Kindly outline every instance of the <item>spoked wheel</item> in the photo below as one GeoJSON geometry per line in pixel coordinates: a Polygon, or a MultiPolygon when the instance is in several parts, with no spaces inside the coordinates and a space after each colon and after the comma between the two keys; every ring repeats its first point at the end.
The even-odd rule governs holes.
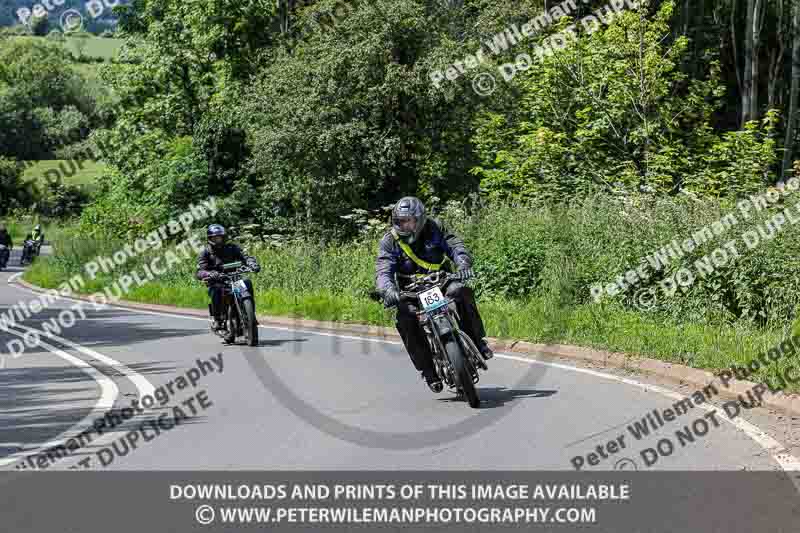
{"type": "Polygon", "coordinates": [[[478,408],[480,405],[480,400],[470,371],[470,367],[461,346],[456,339],[451,338],[445,345],[445,349],[449,360],[453,366],[456,388],[462,390],[471,408],[478,408]]]}
{"type": "Polygon", "coordinates": [[[258,333],[258,328],[256,322],[253,298],[248,298],[243,301],[242,304],[244,316],[243,317],[243,326],[245,335],[249,346],[257,346],[259,342],[258,333]]]}

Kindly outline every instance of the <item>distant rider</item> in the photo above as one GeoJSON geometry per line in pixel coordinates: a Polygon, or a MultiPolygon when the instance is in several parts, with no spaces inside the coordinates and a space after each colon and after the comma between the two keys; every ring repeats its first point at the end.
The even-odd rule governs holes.
{"type": "MultiPolygon", "coordinates": [[[[198,258],[196,278],[208,284],[208,293],[211,300],[211,313],[213,321],[212,328],[216,330],[225,330],[225,321],[223,305],[223,293],[224,283],[221,278],[224,264],[234,262],[241,261],[254,272],[259,272],[261,268],[257,261],[254,257],[245,255],[240,247],[232,243],[227,243],[225,228],[218,224],[213,224],[207,227],[208,243],[198,258]]],[[[250,280],[245,280],[251,295],[255,295],[250,280]]]]}
{"type": "Polygon", "coordinates": [[[34,228],[32,236],[31,236],[36,245],[36,254],[38,255],[42,245],[44,244],[44,234],[39,223],[34,228]]]}
{"type": "Polygon", "coordinates": [[[381,238],[376,265],[376,289],[383,294],[385,305],[398,305],[396,326],[412,361],[417,370],[421,372],[430,389],[435,392],[441,392],[444,386],[435,371],[429,346],[416,316],[419,307],[418,302],[400,301],[400,293],[418,273],[426,274],[439,269],[452,273],[450,266],[444,264],[447,258],[456,266],[458,279],[447,284],[446,297],[456,300],[463,329],[473,341],[486,360],[494,355],[484,339],[486,333],[471,289],[462,283],[473,276],[471,255],[460,238],[448,230],[440,220],[427,218],[424,204],[416,197],[404,197],[397,202],[392,212],[392,229],[381,238]]]}
{"type": "Polygon", "coordinates": [[[10,235],[6,229],[4,225],[0,224],[0,245],[4,245],[8,247],[0,253],[4,254],[0,259],[0,264],[6,265],[10,256],[10,252],[13,248],[13,243],[10,235]]]}

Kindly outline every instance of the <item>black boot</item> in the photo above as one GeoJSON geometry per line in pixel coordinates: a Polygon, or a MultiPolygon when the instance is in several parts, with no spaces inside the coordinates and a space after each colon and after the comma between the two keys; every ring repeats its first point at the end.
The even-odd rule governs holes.
{"type": "Polygon", "coordinates": [[[487,360],[491,359],[494,355],[486,340],[484,339],[479,343],[478,348],[484,359],[487,360]]]}
{"type": "Polygon", "coordinates": [[[436,373],[434,369],[422,372],[423,377],[431,391],[435,393],[440,393],[443,389],[443,384],[442,382],[436,373]]]}

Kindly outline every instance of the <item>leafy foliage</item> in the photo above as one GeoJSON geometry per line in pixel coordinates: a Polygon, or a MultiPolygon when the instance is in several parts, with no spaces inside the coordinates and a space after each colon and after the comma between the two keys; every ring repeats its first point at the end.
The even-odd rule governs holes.
{"type": "Polygon", "coordinates": [[[761,123],[753,122],[742,132],[718,132],[712,125],[713,112],[720,107],[724,91],[718,61],[710,58],[707,78],[691,79],[679,68],[689,51],[686,37],[668,40],[674,4],[666,1],[652,18],[646,16],[647,9],[617,14],[609,26],[570,40],[566,48],[537,61],[511,81],[520,94],[519,105],[504,111],[488,111],[478,116],[479,131],[474,140],[483,163],[472,171],[482,178],[481,184],[492,196],[525,199],[539,198],[570,199],[595,190],[648,190],[672,194],[683,189],[714,196],[739,195],[759,190],[775,180],[772,167],[776,161],[774,133],[778,113],[770,112],[761,123]]]}

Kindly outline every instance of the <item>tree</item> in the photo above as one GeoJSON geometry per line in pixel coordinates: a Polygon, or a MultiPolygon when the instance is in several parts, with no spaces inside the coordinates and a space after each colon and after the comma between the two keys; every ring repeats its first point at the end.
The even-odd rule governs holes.
{"type": "Polygon", "coordinates": [[[760,56],[760,39],[764,21],[764,15],[766,8],[766,0],[747,0],[747,7],[745,31],[745,46],[744,50],[745,62],[743,81],[742,106],[742,118],[741,127],[744,128],[745,122],[759,119],[759,96],[760,74],[759,60],[760,56]]]}
{"type": "Polygon", "coordinates": [[[22,189],[21,179],[23,170],[21,165],[15,160],[0,156],[0,215],[4,214],[10,209],[16,206],[23,198],[24,193],[22,189]]]}
{"type": "Polygon", "coordinates": [[[52,158],[53,139],[63,139],[64,124],[85,124],[94,118],[95,102],[84,78],[71,66],[69,53],[61,46],[46,39],[0,39],[0,154],[22,160],[52,158]]]}
{"type": "Polygon", "coordinates": [[[481,186],[491,194],[503,198],[526,199],[538,198],[567,201],[599,188],[606,191],[651,191],[671,194],[685,189],[717,196],[748,193],[762,188],[775,156],[774,142],[766,135],[775,124],[774,112],[764,124],[749,124],[747,131],[724,134],[714,131],[712,117],[724,94],[718,61],[711,61],[706,79],[689,79],[679,68],[690,54],[685,36],[669,42],[673,3],[665,2],[654,17],[647,17],[644,10],[619,16],[606,28],[581,36],[565,49],[534,62],[527,71],[511,80],[519,92],[518,103],[505,113],[489,112],[481,114],[478,134],[473,138],[482,162],[473,172],[482,178],[481,186]]]}
{"type": "MultiPolygon", "coordinates": [[[[383,206],[403,194],[445,198],[475,189],[476,181],[467,171],[476,162],[467,147],[472,130],[470,122],[475,108],[468,83],[449,86],[446,90],[432,90],[430,74],[440,61],[440,36],[430,30],[438,17],[447,17],[445,5],[431,13],[416,0],[378,0],[353,6],[347,17],[340,17],[332,31],[314,33],[289,49],[278,50],[249,87],[239,109],[240,121],[246,125],[253,155],[249,167],[261,187],[264,206],[287,205],[302,218],[302,227],[312,232],[324,226],[341,227],[338,217],[352,208],[383,206]]],[[[465,50],[446,48],[456,57],[465,50]]]]}
{"type": "Polygon", "coordinates": [[[788,111],[786,121],[786,130],[784,148],[784,154],[782,168],[782,181],[786,180],[787,174],[791,171],[793,158],[794,154],[798,107],[798,98],[800,94],[800,1],[792,0],[792,28],[793,40],[792,51],[791,82],[788,111]]]}

